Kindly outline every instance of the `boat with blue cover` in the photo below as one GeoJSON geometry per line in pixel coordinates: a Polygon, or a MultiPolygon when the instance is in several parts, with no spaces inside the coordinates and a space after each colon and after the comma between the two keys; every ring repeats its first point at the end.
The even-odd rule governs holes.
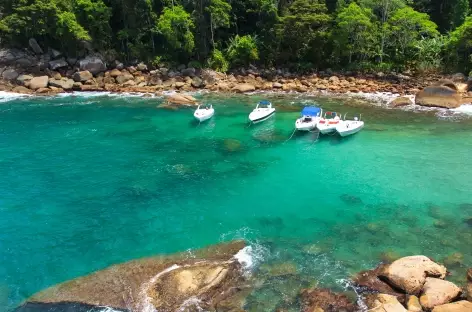
{"type": "Polygon", "coordinates": [[[321,108],[314,106],[308,106],[304,108],[303,108],[300,118],[296,120],[295,125],[296,129],[302,131],[310,131],[315,129],[318,123],[321,119],[322,113],[323,112],[321,108]]]}
{"type": "Polygon", "coordinates": [[[255,109],[249,114],[249,120],[253,123],[258,123],[268,119],[269,118],[275,114],[275,108],[272,107],[272,103],[266,100],[264,100],[259,102],[255,109]]]}

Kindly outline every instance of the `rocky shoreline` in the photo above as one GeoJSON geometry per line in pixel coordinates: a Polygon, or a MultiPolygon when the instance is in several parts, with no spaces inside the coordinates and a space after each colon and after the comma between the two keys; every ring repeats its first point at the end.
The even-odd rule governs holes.
{"type": "MultiPolygon", "coordinates": [[[[259,311],[246,307],[246,298],[257,286],[261,277],[254,278],[250,273],[247,261],[248,252],[251,247],[245,247],[244,241],[234,241],[195,251],[191,256],[185,253],[163,257],[153,257],[136,260],[114,266],[58,285],[35,294],[14,311],[19,312],[58,311],[103,311],[111,308],[116,311],[159,311],[163,312],[220,311],[230,312],[259,311]]],[[[371,311],[394,312],[472,312],[472,268],[467,271],[462,288],[447,280],[448,272],[447,268],[425,256],[408,256],[385,263],[381,263],[377,268],[359,273],[348,282],[356,291],[356,298],[347,293],[336,293],[329,289],[314,287],[303,289],[297,294],[298,308],[276,308],[276,312],[296,311],[307,312],[350,312],[371,311]]],[[[278,265],[267,268],[279,278],[283,278],[290,268],[278,265]]]]}
{"type": "Polygon", "coordinates": [[[472,87],[463,74],[457,74],[446,77],[436,75],[420,76],[393,73],[389,74],[379,73],[368,75],[349,72],[339,73],[328,71],[303,75],[292,73],[284,69],[259,69],[254,67],[247,69],[239,69],[227,74],[207,69],[201,69],[180,65],[176,68],[151,67],[143,63],[125,67],[122,63],[115,61],[111,66],[99,55],[92,55],[80,60],[63,57],[59,52],[55,51],[45,54],[35,55],[27,51],[0,49],[0,90],[23,94],[52,95],[65,92],[80,91],[105,91],[119,93],[139,93],[160,95],[165,91],[189,92],[203,90],[226,93],[243,93],[261,91],[340,94],[373,93],[382,92],[409,96],[400,97],[391,103],[391,108],[413,104],[412,96],[416,95],[415,101],[417,105],[432,107],[456,108],[465,103],[471,103],[469,91],[472,87]]]}

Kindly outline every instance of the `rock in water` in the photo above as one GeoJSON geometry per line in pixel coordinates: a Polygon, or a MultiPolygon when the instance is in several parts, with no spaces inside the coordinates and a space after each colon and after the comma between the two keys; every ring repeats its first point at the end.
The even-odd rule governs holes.
{"type": "Polygon", "coordinates": [[[426,282],[423,286],[422,294],[420,298],[420,302],[422,306],[428,309],[431,309],[436,306],[445,304],[450,302],[461,294],[461,289],[451,282],[435,278],[426,278],[426,282]]]}
{"type": "Polygon", "coordinates": [[[433,107],[454,108],[458,108],[461,104],[461,98],[457,91],[445,86],[431,86],[425,88],[416,95],[415,102],[418,105],[433,107]]]}
{"type": "Polygon", "coordinates": [[[18,86],[14,88],[13,87],[12,92],[14,92],[22,94],[29,94],[33,92],[29,89],[23,86],[18,86]]]}
{"type": "Polygon", "coordinates": [[[467,285],[466,289],[467,293],[467,299],[470,301],[472,301],[472,268],[469,268],[467,271],[467,285]]]}
{"type": "Polygon", "coordinates": [[[195,105],[197,102],[197,100],[191,96],[190,95],[178,94],[174,94],[169,96],[168,95],[167,102],[172,104],[187,105],[195,105]]]}
{"type": "Polygon", "coordinates": [[[413,104],[412,100],[410,98],[406,97],[398,97],[391,101],[389,105],[389,106],[393,108],[397,107],[401,107],[406,106],[413,104]]]}
{"type": "Polygon", "coordinates": [[[107,306],[116,309],[125,309],[131,311],[147,311],[174,312],[198,304],[198,307],[194,306],[196,312],[199,309],[214,311],[216,306],[224,301],[229,311],[236,310],[242,307],[230,306],[233,298],[235,304],[241,303],[239,296],[243,294],[241,290],[246,288],[246,283],[241,270],[241,266],[234,256],[245,246],[243,241],[235,241],[230,243],[222,244],[199,250],[193,251],[193,257],[188,258],[188,252],[164,257],[153,257],[136,260],[121,264],[63,283],[40,292],[32,296],[16,312],[25,311],[28,305],[41,303],[56,304],[78,304],[96,306],[107,306]]]}
{"type": "Polygon", "coordinates": [[[366,303],[370,311],[389,312],[408,312],[405,308],[398,300],[395,296],[384,294],[371,294],[366,297],[366,303]]]}
{"type": "Polygon", "coordinates": [[[35,54],[42,54],[44,53],[42,49],[39,45],[35,38],[30,38],[29,41],[29,45],[35,54]]]}
{"type": "Polygon", "coordinates": [[[460,301],[443,305],[437,306],[433,308],[432,312],[468,312],[472,311],[472,302],[471,302],[464,300],[460,301]]]}
{"type": "Polygon", "coordinates": [[[354,195],[344,194],[340,196],[340,199],[344,202],[348,204],[362,204],[363,202],[361,198],[357,196],[354,195]]]}
{"type": "Polygon", "coordinates": [[[354,284],[361,287],[361,292],[377,292],[391,295],[403,298],[404,294],[399,292],[381,279],[379,277],[388,265],[379,265],[376,269],[372,270],[363,271],[357,274],[353,279],[354,284]]]}
{"type": "Polygon", "coordinates": [[[301,311],[304,312],[322,311],[327,312],[336,312],[340,311],[347,312],[351,312],[358,311],[358,309],[354,303],[346,296],[342,294],[338,294],[331,291],[327,289],[306,289],[301,292],[301,311]]]}
{"type": "Polygon", "coordinates": [[[394,287],[404,290],[408,294],[417,295],[421,292],[422,287],[425,282],[427,277],[436,277],[444,279],[448,270],[445,267],[434,262],[425,256],[411,256],[398,259],[388,266],[380,273],[380,277],[384,278],[394,287]]]}

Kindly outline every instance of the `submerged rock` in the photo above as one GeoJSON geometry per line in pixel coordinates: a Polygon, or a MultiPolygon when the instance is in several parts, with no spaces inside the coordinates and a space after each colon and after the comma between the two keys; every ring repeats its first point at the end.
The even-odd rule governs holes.
{"type": "Polygon", "coordinates": [[[197,100],[193,97],[189,95],[180,94],[176,93],[167,97],[167,102],[172,104],[185,105],[195,105],[197,102],[197,100]]]}
{"type": "Polygon", "coordinates": [[[388,265],[381,265],[376,268],[372,270],[363,271],[357,274],[353,279],[354,284],[360,288],[361,292],[377,292],[391,295],[399,297],[403,297],[405,295],[396,289],[391,286],[380,278],[381,274],[385,269],[388,265]]]}
{"type": "MultiPolygon", "coordinates": [[[[193,305],[195,310],[202,309],[211,310],[221,302],[226,301],[226,305],[231,306],[231,298],[236,298],[242,289],[247,286],[240,264],[234,256],[245,246],[243,241],[235,241],[230,243],[213,246],[193,252],[192,257],[188,257],[188,252],[164,257],[160,256],[140,259],[117,265],[108,268],[52,287],[33,295],[18,311],[29,311],[20,309],[37,304],[47,304],[77,303],[93,306],[104,306],[133,311],[178,311],[181,307],[190,310],[193,305]]],[[[242,302],[237,300],[237,305],[242,302]]]]}
{"type": "Polygon", "coordinates": [[[292,275],[296,275],[298,270],[296,264],[292,262],[282,262],[284,263],[280,263],[268,265],[269,264],[262,265],[260,269],[262,273],[273,277],[278,277],[292,275]]]}
{"type": "Polygon", "coordinates": [[[467,294],[467,299],[470,301],[472,301],[472,268],[469,268],[467,271],[467,288],[466,286],[467,294]]]}
{"type": "Polygon", "coordinates": [[[431,309],[436,306],[445,304],[450,302],[456,298],[461,294],[461,289],[451,282],[435,278],[426,278],[426,282],[423,286],[422,294],[420,298],[420,302],[422,306],[428,309],[431,309]]]}
{"type": "Polygon", "coordinates": [[[326,289],[320,289],[317,288],[313,289],[306,289],[301,292],[301,311],[304,312],[324,311],[325,312],[353,312],[358,310],[357,307],[346,295],[342,294],[335,293],[330,290],[326,289]]]}
{"type": "Polygon", "coordinates": [[[242,147],[242,145],[240,141],[235,139],[225,139],[223,143],[224,150],[227,152],[231,152],[231,153],[240,151],[242,147]]]}
{"type": "Polygon", "coordinates": [[[445,267],[434,262],[425,256],[409,256],[397,260],[383,269],[379,276],[386,279],[389,284],[404,291],[409,294],[418,295],[422,287],[425,282],[427,277],[437,277],[444,279],[446,275],[447,271],[445,267]]]}
{"type": "Polygon", "coordinates": [[[344,194],[340,196],[340,199],[344,202],[348,204],[362,204],[363,202],[361,198],[357,196],[348,194],[344,194]]]}
{"type": "Polygon", "coordinates": [[[443,262],[447,267],[457,267],[462,265],[463,264],[464,256],[463,254],[459,252],[454,252],[456,253],[451,254],[444,259],[443,262]]]}

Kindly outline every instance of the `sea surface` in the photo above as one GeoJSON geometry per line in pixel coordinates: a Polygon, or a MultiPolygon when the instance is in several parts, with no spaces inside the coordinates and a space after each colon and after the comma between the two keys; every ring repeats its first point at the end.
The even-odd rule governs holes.
{"type": "Polygon", "coordinates": [[[357,100],[314,96],[262,94],[239,96],[199,94],[197,99],[215,105],[215,118],[200,124],[193,120],[191,108],[158,108],[162,98],[86,94],[82,96],[0,98],[0,306],[10,309],[39,290],[111,265],[140,257],[184,251],[238,238],[246,239],[252,247],[253,273],[261,281],[246,302],[248,311],[273,311],[278,307],[296,310],[298,290],[309,286],[329,287],[337,290],[350,289],[349,278],[358,271],[374,267],[381,261],[401,256],[423,254],[446,263],[451,273],[450,279],[458,283],[465,282],[465,268],[472,265],[472,224],[466,222],[472,215],[472,117],[458,113],[448,115],[440,111],[402,111],[367,105],[357,100]],[[303,106],[312,104],[350,116],[360,113],[367,126],[355,136],[342,139],[336,135],[320,137],[315,133],[293,134],[294,122],[303,106]],[[275,117],[259,125],[248,125],[247,116],[257,102],[264,98],[271,100],[278,109],[275,117]]]}

